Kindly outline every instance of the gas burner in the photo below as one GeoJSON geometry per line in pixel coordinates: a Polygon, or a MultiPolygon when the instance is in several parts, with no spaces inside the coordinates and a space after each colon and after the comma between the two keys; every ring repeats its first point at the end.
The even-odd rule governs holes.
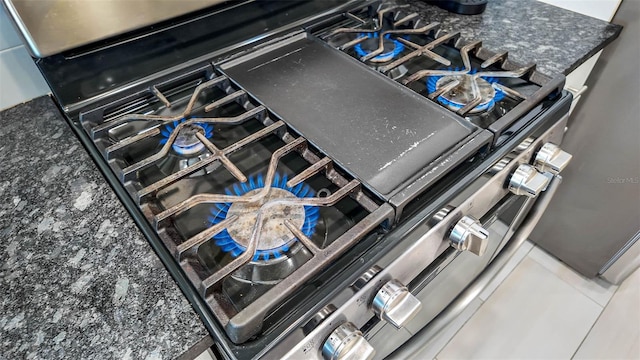
{"type": "MultiPolygon", "coordinates": [[[[174,152],[180,155],[192,155],[202,153],[205,149],[205,145],[196,137],[196,133],[203,132],[206,138],[211,138],[213,135],[213,125],[205,123],[196,123],[189,126],[186,126],[180,129],[175,140],[172,145],[172,148],[174,152]]],[[[165,125],[161,131],[161,139],[159,143],[162,145],[166,144],[174,130],[178,127],[179,124],[187,120],[183,118],[183,119],[165,125]]]]}
{"type": "Polygon", "coordinates": [[[497,79],[476,76],[474,70],[460,74],[458,70],[452,70],[452,75],[434,76],[428,77],[427,82],[427,91],[431,94],[444,89],[444,92],[437,97],[438,102],[453,111],[458,111],[479,97],[480,99],[477,105],[469,111],[469,115],[489,111],[494,107],[495,103],[503,99],[505,95],[501,89],[493,84],[497,83],[497,79]],[[453,84],[455,81],[457,85],[453,84]]]}
{"type": "MultiPolygon", "coordinates": [[[[383,53],[369,59],[367,60],[374,63],[379,63],[391,61],[399,55],[404,49],[404,45],[399,41],[391,38],[391,34],[385,34],[383,40],[383,53]]],[[[358,35],[358,38],[367,38],[353,47],[355,51],[361,58],[367,58],[367,56],[378,49],[380,45],[379,42],[379,33],[376,32],[372,33],[362,33],[358,35]]]]}
{"type": "MultiPolygon", "coordinates": [[[[213,136],[213,125],[206,123],[193,123],[180,129],[171,147],[171,151],[158,163],[158,167],[163,174],[168,175],[174,174],[209,157],[212,154],[207,150],[205,145],[195,136],[199,132],[203,132],[207,140],[213,136]]],[[[161,133],[160,145],[165,145],[168,141],[171,135],[176,129],[178,125],[186,120],[182,119],[163,126],[161,133]]],[[[189,177],[195,177],[204,175],[214,170],[219,166],[219,162],[215,162],[206,167],[189,175],[189,177]]]]}
{"type": "MultiPolygon", "coordinates": [[[[230,203],[218,203],[211,210],[212,215],[209,219],[210,227],[224,220],[229,216],[236,216],[237,220],[233,222],[225,229],[214,236],[215,242],[224,252],[230,253],[233,257],[237,257],[245,251],[250,240],[255,225],[258,212],[264,204],[274,200],[283,199],[313,197],[315,192],[307,185],[302,182],[292,188],[287,186],[287,175],[280,177],[277,173],[267,194],[257,202],[244,203],[240,202],[230,203]]],[[[262,228],[258,246],[252,261],[278,259],[298,240],[285,224],[287,220],[302,231],[305,236],[309,237],[314,233],[319,217],[319,208],[315,206],[308,206],[293,204],[280,204],[264,209],[264,216],[266,220],[262,228]]],[[[259,175],[255,178],[251,177],[247,182],[232,185],[232,189],[226,189],[227,195],[238,196],[251,196],[261,191],[265,186],[263,176],[259,175]]]]}
{"type": "Polygon", "coordinates": [[[367,14],[348,14],[348,22],[344,27],[336,28],[323,36],[329,43],[343,51],[354,50],[350,53],[364,62],[371,64],[380,64],[396,60],[405,49],[407,44],[413,45],[408,39],[411,34],[428,31],[435,26],[429,26],[418,29],[414,28],[417,14],[405,14],[402,10],[406,5],[378,9],[374,18],[367,14]]]}

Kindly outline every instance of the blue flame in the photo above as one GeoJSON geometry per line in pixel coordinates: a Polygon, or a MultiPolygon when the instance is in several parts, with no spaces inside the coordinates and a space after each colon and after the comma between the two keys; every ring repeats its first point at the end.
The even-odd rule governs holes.
{"type": "MultiPolygon", "coordinates": [[[[495,97],[485,104],[481,104],[476,107],[475,110],[482,110],[491,108],[496,102],[501,101],[505,97],[505,93],[501,89],[496,86],[493,86],[495,93],[495,97]]],[[[431,76],[427,78],[426,84],[428,93],[431,94],[437,90],[437,83],[439,79],[447,75],[443,75],[439,76],[431,76]]],[[[463,105],[452,102],[440,95],[437,99],[441,104],[445,106],[449,106],[453,107],[457,109],[462,109],[463,105]]],[[[499,80],[493,77],[482,77],[483,79],[491,84],[499,83],[499,80]]],[[[471,69],[467,74],[471,75],[477,73],[477,69],[471,69]]],[[[455,70],[447,69],[447,71],[460,71],[457,67],[455,70]]]]}
{"type": "MultiPolygon", "coordinates": [[[[272,188],[279,188],[288,191],[299,198],[309,198],[314,197],[314,192],[308,185],[301,183],[293,187],[288,187],[286,184],[288,180],[286,175],[281,176],[276,172],[272,184],[272,188]]],[[[237,243],[231,236],[226,229],[213,236],[215,244],[219,246],[222,250],[236,257],[243,253],[247,248],[237,243]]],[[[261,173],[256,177],[250,177],[248,181],[243,183],[236,183],[230,188],[225,189],[226,195],[241,196],[253,190],[264,187],[264,180],[261,173]]],[[[308,237],[312,236],[319,218],[319,207],[315,206],[304,206],[305,216],[304,222],[301,228],[302,233],[308,237]]],[[[217,203],[210,210],[211,215],[208,219],[210,227],[226,219],[227,213],[231,206],[231,203],[217,203]]],[[[252,260],[256,261],[261,258],[265,260],[272,258],[279,258],[284,253],[289,250],[289,245],[287,244],[271,249],[257,249],[252,260]]]]}
{"type": "MultiPolygon", "coordinates": [[[[183,119],[177,120],[164,126],[161,131],[161,138],[159,143],[162,145],[166,144],[168,140],[172,133],[180,123],[182,123],[187,120],[184,117],[183,119]]],[[[172,146],[173,150],[180,154],[188,153],[195,148],[203,145],[200,142],[193,145],[186,147],[178,145],[174,143],[172,146]]],[[[204,134],[207,138],[211,138],[213,136],[214,128],[213,124],[205,123],[194,123],[193,125],[199,126],[204,130],[204,134]]]]}
{"type": "MultiPolygon", "coordinates": [[[[381,54],[374,57],[372,60],[382,61],[386,61],[394,58],[400,54],[404,49],[404,45],[399,41],[394,39],[393,42],[394,46],[393,50],[381,54]]],[[[373,51],[363,49],[361,43],[354,46],[355,52],[361,57],[365,57],[373,51]]],[[[378,38],[379,34],[377,32],[373,33],[362,33],[357,36],[360,38],[364,37],[371,38],[378,38]]],[[[386,34],[384,38],[390,40],[390,34],[386,34]]]]}

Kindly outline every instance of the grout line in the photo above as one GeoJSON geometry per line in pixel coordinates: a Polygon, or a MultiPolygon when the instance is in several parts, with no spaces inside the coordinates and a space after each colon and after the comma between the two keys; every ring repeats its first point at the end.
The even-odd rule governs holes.
{"type": "Polygon", "coordinates": [[[587,338],[604,313],[604,312],[611,302],[614,296],[616,295],[620,288],[621,283],[620,285],[617,285],[617,287],[602,309],[602,310],[590,328],[588,332],[582,340],[578,347],[571,357],[571,359],[573,359],[577,353],[584,343],[584,342],[587,338]]]}
{"type": "MultiPolygon", "coordinates": [[[[582,291],[572,284],[563,279],[555,273],[549,269],[543,264],[533,258],[529,258],[539,265],[546,271],[564,283],[568,285],[590,301],[600,308],[598,316],[591,325],[589,329],[583,338],[578,346],[572,354],[571,359],[573,359],[580,348],[599,319],[602,315],[604,311],[604,307],[596,301],[582,291]]],[[[560,261],[554,257],[554,261],[560,261]]],[[[560,263],[564,266],[567,266],[563,263],[560,263]]],[[[611,296],[610,301],[613,296],[611,296]]]]}
{"type": "MultiPolygon", "coordinates": [[[[551,273],[557,278],[569,285],[580,293],[585,296],[590,300],[603,309],[609,302],[618,289],[620,287],[611,283],[611,286],[616,286],[615,290],[609,298],[604,306],[599,303],[588,294],[579,288],[574,284],[567,281],[548,268],[542,263],[534,258],[530,257],[530,259],[540,265],[546,270],[551,273]]],[[[552,260],[558,262],[562,266],[567,268],[567,269],[586,281],[594,283],[602,288],[601,286],[591,279],[585,277],[581,274],[578,273],[573,269],[558,259],[554,256],[546,252],[544,249],[540,248],[546,255],[552,258],[552,260]]]]}
{"type": "Polygon", "coordinates": [[[20,44],[7,48],[0,50],[0,54],[5,53],[3,52],[8,52],[12,50],[20,47],[24,47],[24,45],[23,44],[20,44]]]}
{"type": "Polygon", "coordinates": [[[574,359],[574,358],[589,335],[590,334],[597,323],[599,319],[600,319],[604,312],[604,307],[600,312],[598,316],[589,329],[589,330],[581,341],[580,343],[570,358],[570,359],[574,359]]]}
{"type": "Polygon", "coordinates": [[[495,293],[500,287],[509,277],[536,246],[534,243],[529,240],[532,244],[531,248],[524,253],[522,257],[518,260],[514,267],[510,270],[502,280],[484,301],[479,295],[475,298],[480,301],[480,305],[451,336],[438,352],[433,360],[438,360],[437,358],[442,352],[462,329],[475,315],[486,303],[495,293]]]}
{"type": "Polygon", "coordinates": [[[575,285],[568,282],[556,274],[545,266],[539,262],[532,258],[531,258],[535,263],[539,265],[554,276],[555,277],[560,280],[564,283],[568,285],[582,295],[592,302],[596,305],[603,310],[604,308],[603,306],[599,304],[599,303],[584,292],[575,286],[575,285]]]}
{"type": "Polygon", "coordinates": [[[615,295],[619,290],[622,284],[622,283],[619,285],[611,284],[612,286],[616,286],[616,288],[612,295],[607,301],[603,308],[604,309],[609,305],[615,295]]]}

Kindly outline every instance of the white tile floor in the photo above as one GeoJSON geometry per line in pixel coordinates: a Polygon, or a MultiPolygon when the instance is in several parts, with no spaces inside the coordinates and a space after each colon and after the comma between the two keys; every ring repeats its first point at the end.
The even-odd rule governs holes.
{"type": "Polygon", "coordinates": [[[525,243],[503,271],[469,308],[416,359],[640,359],[640,270],[635,271],[619,288],[599,279],[587,279],[531,243],[525,243]]]}
{"type": "MultiPolygon", "coordinates": [[[[464,312],[434,339],[426,350],[418,355],[417,359],[640,359],[640,269],[635,271],[619,288],[600,279],[587,279],[531,243],[526,242],[494,280],[464,312]]],[[[203,354],[198,360],[212,359],[207,355],[203,354]]]]}

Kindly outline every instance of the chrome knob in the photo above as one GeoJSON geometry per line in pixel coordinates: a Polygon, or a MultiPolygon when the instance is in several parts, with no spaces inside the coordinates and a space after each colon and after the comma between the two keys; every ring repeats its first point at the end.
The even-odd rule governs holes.
{"type": "Polygon", "coordinates": [[[483,255],[487,247],[489,234],[488,230],[484,229],[478,220],[470,216],[465,216],[459,220],[453,228],[449,236],[451,246],[460,251],[469,251],[479,256],[483,255]]]}
{"type": "Polygon", "coordinates": [[[375,350],[367,341],[359,331],[352,323],[348,322],[337,327],[331,334],[324,343],[322,349],[322,355],[324,359],[331,360],[348,360],[371,359],[375,356],[375,350]]]}
{"type": "Polygon", "coordinates": [[[421,302],[409,292],[408,288],[398,281],[394,279],[384,284],[380,290],[376,294],[372,303],[372,308],[375,314],[381,319],[389,323],[399,329],[406,325],[420,310],[422,306],[421,302]]]}
{"type": "Polygon", "coordinates": [[[535,156],[534,165],[539,171],[544,172],[548,171],[554,174],[558,174],[567,166],[573,156],[554,144],[549,142],[544,144],[535,156]]]}
{"type": "Polygon", "coordinates": [[[517,195],[524,195],[530,197],[535,197],[546,188],[550,180],[548,177],[541,173],[532,166],[527,164],[520,164],[510,178],[508,187],[511,192],[517,195]]]}

